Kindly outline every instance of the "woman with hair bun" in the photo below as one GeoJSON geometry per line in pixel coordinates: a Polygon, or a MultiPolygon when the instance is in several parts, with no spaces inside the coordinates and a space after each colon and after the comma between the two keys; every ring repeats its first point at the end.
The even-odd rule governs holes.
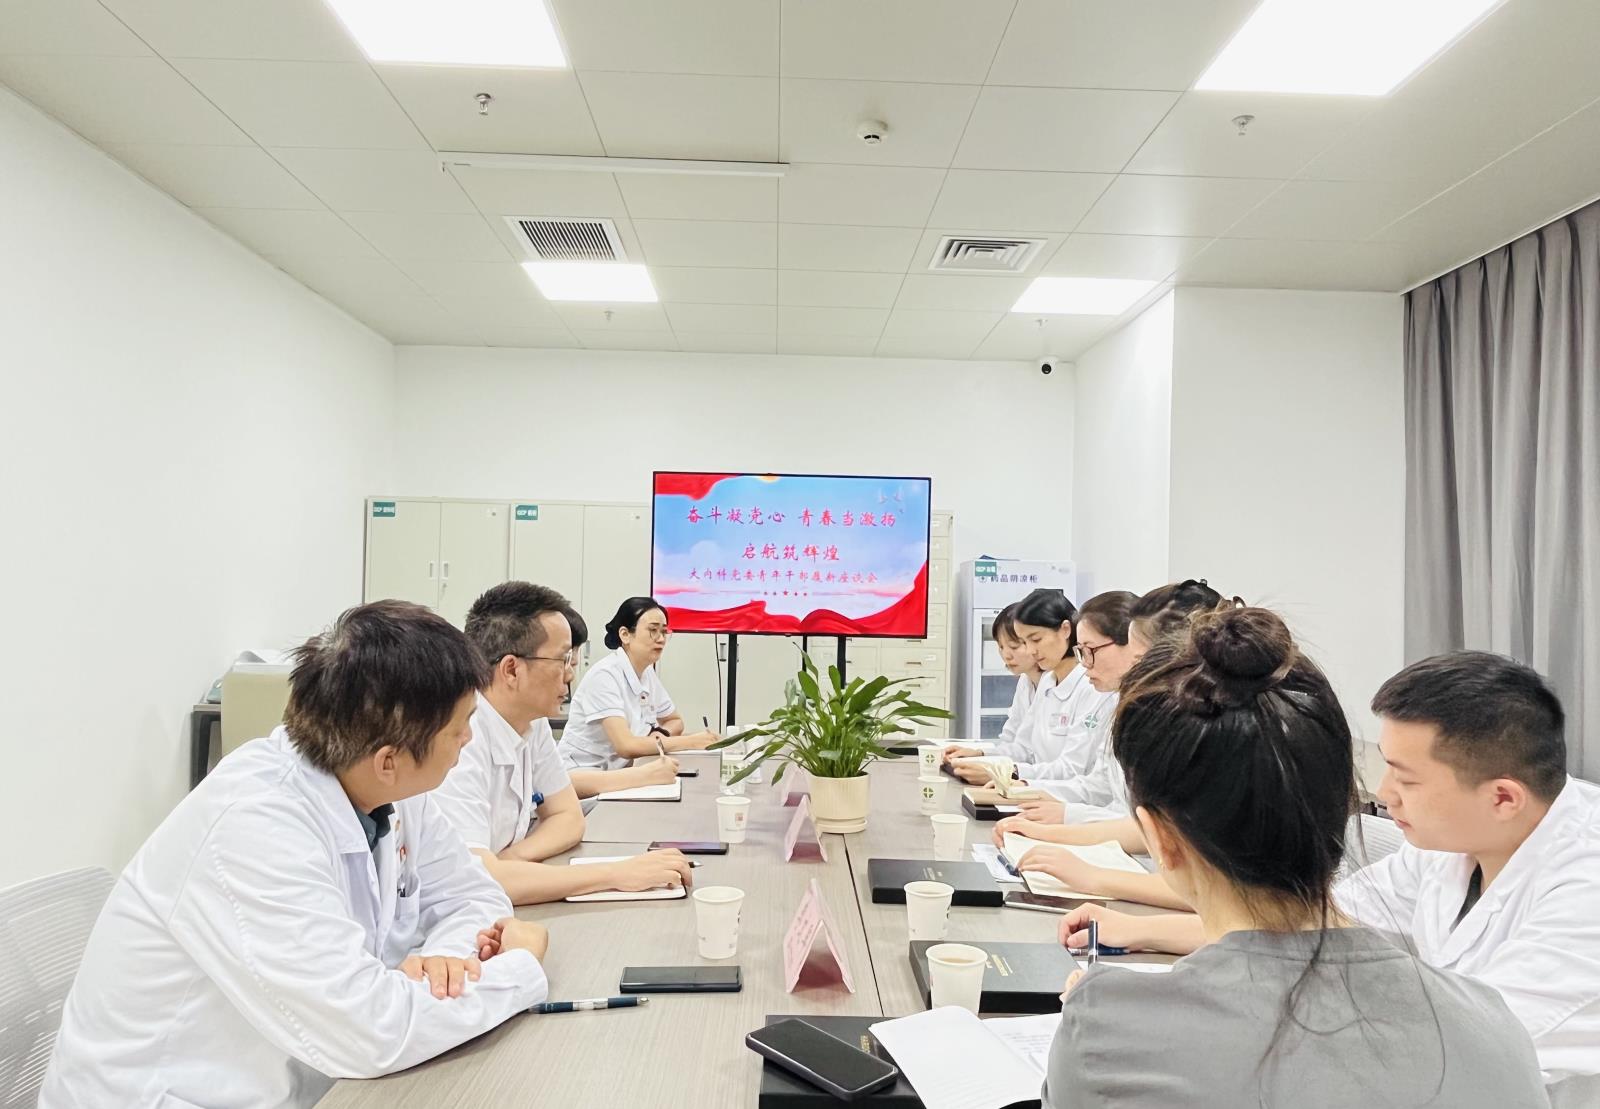
{"type": "Polygon", "coordinates": [[[606,626],[605,645],[613,652],[592,666],[580,680],[574,693],[560,746],[575,789],[581,798],[641,785],[668,783],[676,779],[677,763],[669,758],[654,758],[660,753],[705,749],[720,738],[710,729],[684,735],[684,723],[655,670],[670,635],[666,610],[653,598],[640,596],[626,599],[606,626]],[[651,760],[630,767],[634,759],[651,760]]]}
{"type": "Polygon", "coordinates": [[[1484,1109],[1547,1104],[1532,1043],[1495,989],[1430,966],[1376,931],[1353,924],[1335,908],[1332,891],[1356,794],[1351,733],[1344,713],[1322,671],[1301,653],[1281,619],[1266,609],[1240,607],[1198,616],[1187,641],[1175,640],[1148,653],[1126,676],[1112,740],[1140,826],[1167,881],[1195,907],[1207,944],[1158,979],[1101,964],[1069,978],[1042,1094],[1045,1109],[1134,1105],[1144,1109],[1234,1109],[1241,1106],[1291,1106],[1308,1109],[1484,1109]]]}

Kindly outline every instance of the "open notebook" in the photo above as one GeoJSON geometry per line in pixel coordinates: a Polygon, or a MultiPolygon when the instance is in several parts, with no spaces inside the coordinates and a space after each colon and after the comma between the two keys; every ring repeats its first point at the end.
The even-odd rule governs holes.
{"type": "Polygon", "coordinates": [[[1051,1044],[1061,1019],[1059,1012],[1026,1017],[981,1020],[965,1009],[949,1006],[871,1025],[872,1033],[892,1057],[927,1109],[998,1109],[1039,1104],[1051,1044]]]}
{"type": "Polygon", "coordinates": [[[979,767],[989,775],[989,781],[987,785],[966,790],[967,795],[980,804],[1012,803],[1042,798],[1046,795],[1040,790],[1024,784],[1014,778],[1015,764],[1013,760],[998,756],[964,757],[954,760],[965,766],[979,767]]]}
{"type": "Polygon", "coordinates": [[[667,801],[676,802],[682,800],[682,785],[680,779],[666,784],[641,786],[623,790],[608,792],[603,792],[598,795],[598,800],[631,801],[667,801]]]}
{"type": "MultiPolygon", "coordinates": [[[[649,890],[632,892],[611,890],[570,896],[564,899],[568,902],[596,902],[683,899],[687,894],[687,890],[682,886],[668,886],[649,890]]],[[[581,865],[621,861],[631,856],[610,856],[608,857],[582,857],[570,859],[569,865],[581,865]]]]}
{"type": "MultiPolygon", "coordinates": [[[[1030,850],[1037,847],[1052,847],[1070,852],[1088,863],[1101,868],[1143,874],[1147,871],[1116,842],[1110,841],[1090,846],[1067,846],[1047,843],[1008,833],[1004,838],[1002,853],[1013,867],[1030,850]]],[[[1029,890],[1037,895],[1103,900],[1110,900],[1109,895],[1092,891],[1074,890],[1051,875],[1037,871],[1026,871],[1021,874],[1029,890]]]]}

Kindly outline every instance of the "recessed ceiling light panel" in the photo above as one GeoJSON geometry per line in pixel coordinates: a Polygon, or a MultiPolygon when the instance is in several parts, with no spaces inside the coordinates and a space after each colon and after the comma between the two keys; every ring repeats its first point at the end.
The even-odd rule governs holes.
{"type": "Polygon", "coordinates": [[[1156,285],[1153,281],[1125,279],[1069,277],[1036,277],[1011,309],[1013,313],[1092,315],[1116,316],[1124,312],[1156,285]]]}
{"type": "Polygon", "coordinates": [[[646,267],[640,264],[568,262],[523,262],[523,267],[545,298],[554,301],[617,302],[656,302],[658,297],[646,267]]]}
{"type": "Polygon", "coordinates": [[[327,0],[369,59],[375,62],[486,66],[562,68],[568,65],[549,11],[543,0],[327,0]]]}

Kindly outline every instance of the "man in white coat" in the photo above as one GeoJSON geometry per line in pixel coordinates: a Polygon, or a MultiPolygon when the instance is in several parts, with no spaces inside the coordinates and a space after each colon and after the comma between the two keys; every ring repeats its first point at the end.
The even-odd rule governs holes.
{"type": "Polygon", "coordinates": [[[492,587],[473,603],[465,623],[466,634],[491,666],[491,680],[478,695],[471,726],[474,737],[433,797],[468,846],[516,904],[532,904],[607,890],[638,891],[691,884],[689,863],[679,851],[646,852],[621,861],[578,866],[548,864],[546,860],[577,845],[585,832],[585,816],[546,718],[557,713],[574,673],[573,621],[579,619],[563,596],[551,588],[514,580],[492,587]]]}
{"type": "Polygon", "coordinates": [[[468,722],[486,666],[462,633],[421,606],[386,600],[353,609],[297,651],[284,727],[235,751],[169,814],[121,875],[95,927],[68,1001],[39,1104],[45,1109],[87,1106],[232,1108],[313,1105],[339,1077],[372,1077],[407,1068],[458,1045],[546,997],[544,929],[511,917],[507,896],[476,863],[430,797],[471,736],[468,722]]]}

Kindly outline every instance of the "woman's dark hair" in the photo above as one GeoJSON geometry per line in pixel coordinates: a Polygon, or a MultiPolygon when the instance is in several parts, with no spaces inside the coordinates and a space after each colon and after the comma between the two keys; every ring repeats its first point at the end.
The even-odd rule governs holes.
{"type": "Polygon", "coordinates": [[[1017,608],[1017,602],[1013,602],[1000,610],[993,618],[991,632],[991,637],[997,644],[1002,635],[1013,640],[1017,639],[1014,616],[1017,608]]]}
{"type": "Polygon", "coordinates": [[[1078,610],[1060,589],[1039,588],[1032,591],[1014,606],[1013,625],[1027,625],[1036,627],[1059,628],[1061,624],[1070,622],[1071,628],[1067,644],[1068,651],[1077,644],[1078,610]]]}
{"type": "Polygon", "coordinates": [[[1137,599],[1130,611],[1130,621],[1140,623],[1146,636],[1152,643],[1183,630],[1194,613],[1213,610],[1224,603],[1224,597],[1203,579],[1189,579],[1157,587],[1137,599]]]}
{"type": "Polygon", "coordinates": [[[445,728],[462,697],[483,687],[491,672],[480,651],[465,634],[425,607],[401,600],[382,600],[347,610],[325,631],[295,650],[284,722],[291,743],[309,763],[332,774],[342,771],[386,746],[398,747],[420,763],[428,757],[435,737],[445,728]]]}
{"type": "Polygon", "coordinates": [[[1126,646],[1131,619],[1131,608],[1138,599],[1131,591],[1119,591],[1103,592],[1086,601],[1078,613],[1077,626],[1087,621],[1116,644],[1126,646]]]}
{"type": "Polygon", "coordinates": [[[620,630],[625,629],[635,634],[640,619],[649,611],[658,610],[666,615],[665,607],[653,598],[646,596],[635,596],[627,599],[620,605],[614,617],[606,625],[605,647],[614,650],[621,647],[620,630]]]}
{"type": "Polygon", "coordinates": [[[569,605],[563,611],[571,629],[572,646],[574,650],[582,647],[588,640],[589,633],[586,621],[577,610],[569,605]]]}

